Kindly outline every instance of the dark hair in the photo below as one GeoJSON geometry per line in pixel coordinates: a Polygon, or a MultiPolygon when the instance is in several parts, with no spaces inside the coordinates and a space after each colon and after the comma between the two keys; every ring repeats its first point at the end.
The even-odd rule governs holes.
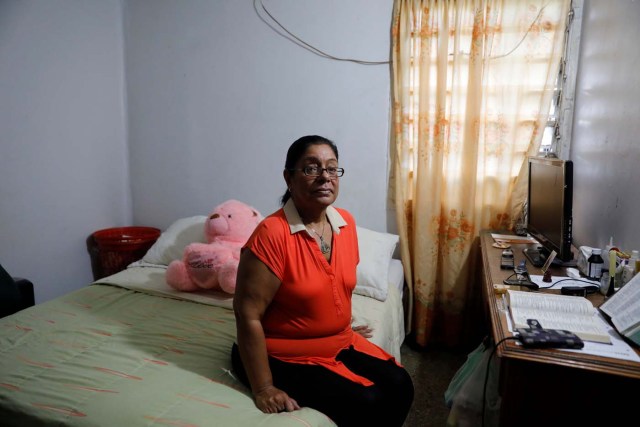
{"type": "MultiPolygon", "coordinates": [[[[338,149],[334,142],[321,136],[315,135],[307,135],[298,139],[292,143],[287,152],[285,166],[285,170],[290,170],[294,169],[298,161],[304,154],[310,145],[328,145],[334,153],[337,159],[339,160],[338,149]]],[[[281,205],[284,206],[291,196],[291,192],[287,189],[281,199],[281,205]]]]}

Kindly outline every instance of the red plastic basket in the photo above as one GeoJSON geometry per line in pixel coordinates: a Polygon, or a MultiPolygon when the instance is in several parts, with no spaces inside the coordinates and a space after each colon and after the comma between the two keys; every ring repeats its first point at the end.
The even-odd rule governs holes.
{"type": "Polygon", "coordinates": [[[91,234],[87,240],[87,247],[91,257],[91,263],[93,275],[95,280],[111,275],[123,270],[131,263],[141,259],[155,242],[161,234],[161,230],[151,227],[129,226],[131,227],[122,227],[99,230],[91,234]]]}

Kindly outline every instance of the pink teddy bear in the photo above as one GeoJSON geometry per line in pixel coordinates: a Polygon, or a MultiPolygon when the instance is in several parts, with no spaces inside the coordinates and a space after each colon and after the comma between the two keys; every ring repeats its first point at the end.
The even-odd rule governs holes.
{"type": "Polygon", "coordinates": [[[241,249],[263,217],[256,209],[236,200],[229,200],[215,207],[205,222],[204,230],[208,243],[191,243],[184,248],[183,260],[175,260],[170,263],[166,272],[166,280],[168,285],[180,291],[194,291],[203,289],[212,290],[221,290],[228,294],[235,294],[236,278],[241,249]]]}

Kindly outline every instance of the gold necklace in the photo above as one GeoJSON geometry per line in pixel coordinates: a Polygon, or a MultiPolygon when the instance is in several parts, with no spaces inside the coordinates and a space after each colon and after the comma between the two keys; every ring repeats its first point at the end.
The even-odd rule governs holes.
{"type": "Polygon", "coordinates": [[[331,250],[331,246],[325,242],[324,238],[323,238],[326,221],[323,224],[322,230],[322,234],[318,234],[316,230],[311,227],[307,227],[309,228],[319,237],[320,241],[320,249],[323,254],[327,254],[331,250]]]}

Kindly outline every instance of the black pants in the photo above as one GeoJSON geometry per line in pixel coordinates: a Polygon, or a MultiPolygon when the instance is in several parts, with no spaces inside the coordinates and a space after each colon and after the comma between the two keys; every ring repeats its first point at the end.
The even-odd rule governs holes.
{"type": "MultiPolygon", "coordinates": [[[[351,347],[340,352],[336,358],[343,363],[353,372],[374,382],[373,386],[363,386],[353,382],[320,366],[289,363],[270,357],[269,362],[275,387],[284,391],[301,406],[314,408],[328,416],[340,427],[369,425],[392,426],[402,426],[413,401],[414,391],[412,380],[406,370],[398,366],[392,361],[384,361],[359,352],[351,347]]],[[[236,343],[232,349],[232,360],[233,368],[238,377],[246,386],[250,387],[236,343]]]]}

